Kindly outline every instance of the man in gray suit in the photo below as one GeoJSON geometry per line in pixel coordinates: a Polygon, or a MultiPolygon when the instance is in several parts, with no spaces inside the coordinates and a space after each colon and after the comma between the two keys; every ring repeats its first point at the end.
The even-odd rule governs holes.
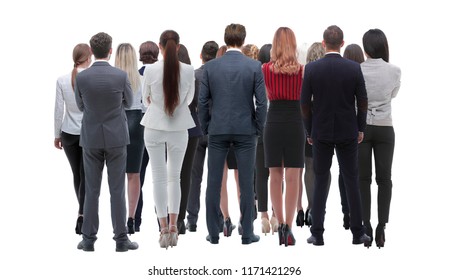
{"type": "Polygon", "coordinates": [[[267,104],[264,81],[260,62],[243,55],[240,49],[244,43],[246,35],[245,26],[238,24],[231,24],[226,27],[224,37],[228,50],[222,57],[211,60],[204,65],[203,77],[199,95],[199,117],[204,134],[209,136],[208,167],[208,175],[206,195],[206,220],[209,234],[206,239],[213,244],[218,244],[220,228],[220,192],[225,160],[231,144],[233,144],[239,173],[240,195],[240,205],[242,232],[242,244],[249,244],[259,241],[259,236],[253,234],[253,218],[255,194],[253,186],[257,138],[262,132],[266,117],[267,104]]]}
{"type": "Polygon", "coordinates": [[[82,228],[83,240],[78,244],[78,248],[87,251],[93,251],[99,224],[98,209],[103,167],[105,162],[107,167],[109,188],[111,197],[111,215],[114,232],[114,239],[116,243],[116,251],[121,252],[137,249],[138,244],[129,240],[127,236],[126,223],[125,174],[127,152],[125,147],[130,143],[126,115],[124,109],[129,107],[132,103],[132,90],[126,73],[112,66],[107,62],[112,52],[112,38],[107,34],[102,32],[93,36],[90,41],[91,50],[96,60],[91,67],[78,74],[76,78],[75,94],[77,105],[83,113],[83,117],[80,138],[80,145],[83,149],[83,160],[85,168],[86,189],[84,211],[84,220],[82,228]]]}

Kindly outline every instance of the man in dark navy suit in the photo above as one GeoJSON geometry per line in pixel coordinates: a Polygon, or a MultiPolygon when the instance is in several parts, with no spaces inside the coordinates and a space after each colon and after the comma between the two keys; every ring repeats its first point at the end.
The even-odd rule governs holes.
{"type": "Polygon", "coordinates": [[[366,235],[362,225],[361,210],[361,200],[358,182],[358,145],[363,139],[366,124],[367,104],[367,95],[363,75],[359,64],[344,58],[340,55],[340,50],[344,43],[342,30],[337,26],[328,26],[323,35],[323,45],[326,51],[325,57],[309,64],[305,67],[304,80],[301,95],[301,105],[304,122],[307,134],[307,140],[313,147],[315,182],[312,211],[313,223],[311,229],[312,236],[308,238],[307,242],[316,245],[324,245],[323,235],[325,210],[328,193],[327,186],[332,159],[335,150],[345,184],[350,212],[350,226],[353,236],[353,244],[360,244],[369,242],[370,238],[366,235]]]}
{"type": "Polygon", "coordinates": [[[259,241],[259,236],[253,234],[253,216],[255,196],[253,186],[257,136],[262,134],[267,112],[267,102],[264,81],[260,62],[245,56],[240,49],[244,43],[246,35],[245,26],[238,24],[231,24],[226,27],[224,37],[228,50],[222,57],[211,60],[204,65],[203,76],[199,96],[199,117],[204,134],[208,136],[208,174],[206,196],[206,220],[209,234],[206,239],[213,244],[217,244],[219,239],[220,225],[220,194],[224,165],[230,145],[234,145],[239,175],[240,193],[240,206],[242,230],[242,244],[249,244],[259,241]]]}

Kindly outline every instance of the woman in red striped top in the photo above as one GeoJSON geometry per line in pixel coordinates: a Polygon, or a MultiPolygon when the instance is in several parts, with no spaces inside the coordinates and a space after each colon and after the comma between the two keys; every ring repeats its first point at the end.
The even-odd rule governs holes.
{"type": "Polygon", "coordinates": [[[297,204],[298,197],[302,190],[301,176],[304,165],[304,150],[305,136],[300,109],[300,97],[303,68],[298,59],[297,47],[295,34],[290,28],[280,27],[274,35],[271,53],[271,62],[262,65],[268,98],[270,102],[264,134],[265,165],[270,169],[270,193],[273,208],[280,224],[278,231],[279,237],[279,244],[290,245],[295,245],[295,239],[291,230],[297,204]],[[283,198],[282,184],[284,177],[286,182],[285,193],[285,202],[283,198]]]}

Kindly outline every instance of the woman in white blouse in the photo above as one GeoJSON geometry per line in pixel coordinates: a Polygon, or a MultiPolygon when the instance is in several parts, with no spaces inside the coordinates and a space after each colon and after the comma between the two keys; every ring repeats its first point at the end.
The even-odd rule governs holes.
{"type": "Polygon", "coordinates": [[[377,205],[377,210],[378,224],[375,231],[375,236],[376,246],[380,248],[384,246],[385,240],[385,226],[389,219],[389,214],[392,191],[392,186],[391,173],[395,142],[395,135],[392,122],[391,105],[392,98],[396,97],[400,87],[401,75],[401,68],[389,63],[389,50],[387,38],[381,30],[377,29],[371,29],[364,34],[363,39],[363,47],[367,58],[365,62],[361,63],[361,67],[365,81],[366,89],[368,98],[367,125],[364,138],[359,147],[359,177],[362,202],[363,222],[366,229],[366,234],[371,237],[371,241],[364,244],[367,247],[371,246],[373,239],[373,230],[370,222],[371,214],[371,189],[370,189],[373,165],[371,160],[374,154],[375,178],[378,186],[377,205]]]}
{"type": "Polygon", "coordinates": [[[160,37],[159,47],[163,56],[162,60],[146,66],[143,85],[143,100],[148,106],[146,113],[142,119],[141,124],[145,127],[144,136],[145,145],[148,151],[152,170],[153,188],[153,195],[155,202],[157,215],[160,225],[160,235],[159,242],[161,247],[176,246],[178,240],[177,219],[179,212],[181,195],[180,182],[180,173],[188,141],[188,129],[195,126],[188,106],[194,97],[194,68],[190,65],[179,62],[177,52],[179,48],[179,34],[172,30],[165,30],[160,37]]]}
{"type": "Polygon", "coordinates": [[[76,234],[81,234],[81,229],[83,221],[83,213],[85,189],[84,171],[83,164],[82,149],[79,145],[80,131],[81,127],[82,113],[78,108],[75,100],[74,89],[75,78],[78,73],[91,65],[91,51],[89,45],[82,43],[75,46],[73,50],[73,56],[74,66],[71,73],[62,76],[57,79],[56,88],[56,94],[54,116],[54,123],[55,135],[54,144],[55,148],[64,150],[72,170],[74,187],[79,206],[78,209],[78,216],[75,229],[76,234]]]}

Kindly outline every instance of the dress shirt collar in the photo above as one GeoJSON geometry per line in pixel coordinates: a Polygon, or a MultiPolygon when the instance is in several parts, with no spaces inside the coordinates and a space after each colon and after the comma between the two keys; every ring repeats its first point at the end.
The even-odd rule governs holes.
{"type": "Polygon", "coordinates": [[[99,62],[104,62],[109,63],[109,59],[96,59],[94,62],[94,63],[99,62]]]}
{"type": "Polygon", "coordinates": [[[242,52],[240,48],[236,48],[230,47],[226,50],[226,52],[231,51],[237,51],[242,52]]]}
{"type": "Polygon", "coordinates": [[[330,52],[326,52],[325,55],[332,54],[336,54],[340,55],[340,53],[335,51],[328,51],[330,52]]]}

